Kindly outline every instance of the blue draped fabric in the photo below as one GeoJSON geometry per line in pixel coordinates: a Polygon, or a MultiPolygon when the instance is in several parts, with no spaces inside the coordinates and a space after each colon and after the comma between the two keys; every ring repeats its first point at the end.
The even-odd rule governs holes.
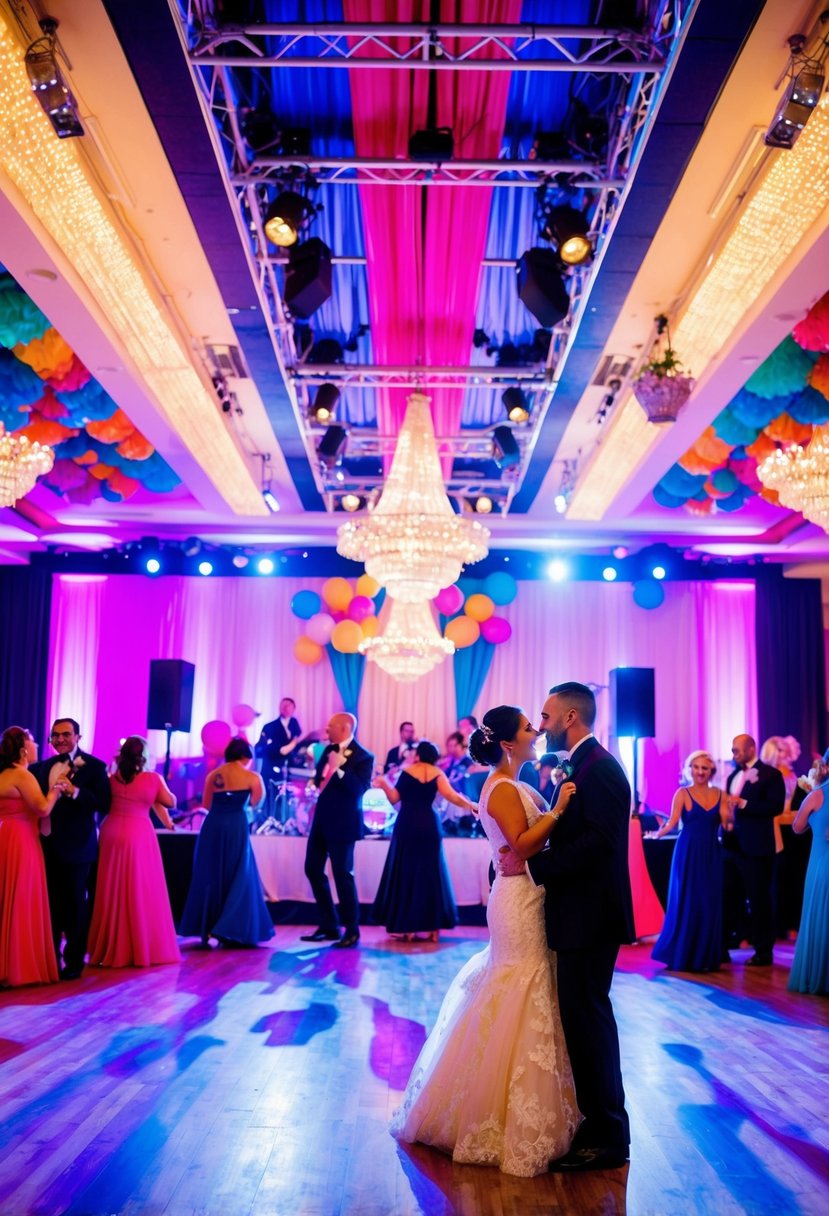
{"type": "Polygon", "coordinates": [[[364,675],[365,659],[361,654],[344,654],[337,650],[329,643],[326,647],[336,685],[342,699],[343,709],[356,717],[358,712],[358,703],[364,675]]]}
{"type": "Polygon", "coordinates": [[[458,720],[473,713],[491,665],[495,646],[480,637],[472,646],[456,650],[453,658],[455,685],[456,709],[458,720]]]}

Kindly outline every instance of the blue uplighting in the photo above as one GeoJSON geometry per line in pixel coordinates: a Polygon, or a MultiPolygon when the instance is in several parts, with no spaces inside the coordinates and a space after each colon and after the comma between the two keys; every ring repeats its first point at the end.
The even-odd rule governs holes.
{"type": "Polygon", "coordinates": [[[148,574],[154,575],[159,573],[161,569],[161,563],[156,557],[151,557],[146,560],[145,567],[148,574]]]}
{"type": "Polygon", "coordinates": [[[211,562],[205,560],[200,562],[198,568],[199,573],[204,576],[208,576],[212,574],[213,570],[213,566],[211,562]]]}

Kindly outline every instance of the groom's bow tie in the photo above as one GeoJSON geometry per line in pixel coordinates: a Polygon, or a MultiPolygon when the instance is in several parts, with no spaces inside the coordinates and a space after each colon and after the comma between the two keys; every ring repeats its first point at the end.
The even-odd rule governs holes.
{"type": "Polygon", "coordinates": [[[329,746],[329,752],[334,752],[339,753],[340,749],[340,744],[333,744],[329,746]]]}

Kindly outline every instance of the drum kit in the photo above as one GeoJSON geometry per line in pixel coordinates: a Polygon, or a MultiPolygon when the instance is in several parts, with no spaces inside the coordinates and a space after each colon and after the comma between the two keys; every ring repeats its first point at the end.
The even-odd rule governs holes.
{"type": "MultiPolygon", "coordinates": [[[[263,817],[251,824],[251,833],[258,835],[298,835],[307,836],[318,792],[313,783],[313,768],[292,766],[286,757],[284,764],[271,770],[270,775],[263,771],[262,775],[266,792],[263,817]]],[[[307,747],[318,739],[315,733],[298,741],[291,758],[298,758],[305,755],[307,747]]]]}

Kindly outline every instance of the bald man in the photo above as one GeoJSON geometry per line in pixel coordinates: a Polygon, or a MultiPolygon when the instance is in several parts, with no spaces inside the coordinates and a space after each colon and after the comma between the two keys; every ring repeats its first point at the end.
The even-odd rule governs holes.
{"type": "Polygon", "coordinates": [[[363,836],[362,798],[372,781],[374,756],[356,741],[357,718],[347,712],[332,715],[328,725],[329,742],[318,763],[314,779],[319,793],[306,851],[305,872],[314,893],[320,924],[314,932],[302,936],[302,940],[314,942],[332,941],[335,948],[352,948],[359,944],[359,903],[353,872],[354,843],[363,836]],[[325,870],[326,861],[330,856],[339,905],[339,920],[325,870]],[[340,921],[344,931],[340,937],[340,921]]]}

